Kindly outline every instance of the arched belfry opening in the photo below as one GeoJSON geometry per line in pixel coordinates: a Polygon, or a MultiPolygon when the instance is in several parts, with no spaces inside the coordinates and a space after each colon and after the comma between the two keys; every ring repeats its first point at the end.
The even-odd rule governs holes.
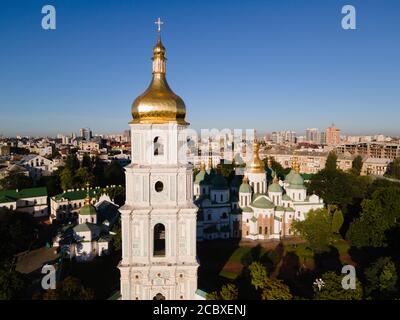
{"type": "Polygon", "coordinates": [[[159,223],[154,226],[154,246],[153,255],[159,257],[164,257],[166,252],[165,247],[165,227],[163,224],[159,223]]]}
{"type": "Polygon", "coordinates": [[[153,300],[166,300],[165,296],[160,293],[156,294],[153,298],[153,300]]]}
{"type": "Polygon", "coordinates": [[[161,137],[158,137],[158,136],[154,138],[153,143],[154,156],[164,155],[164,150],[161,137]]]}

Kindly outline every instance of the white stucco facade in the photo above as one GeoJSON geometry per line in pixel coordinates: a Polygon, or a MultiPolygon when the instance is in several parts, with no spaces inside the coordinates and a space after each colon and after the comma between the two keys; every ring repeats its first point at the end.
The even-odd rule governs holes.
{"type": "Polygon", "coordinates": [[[178,135],[186,126],[174,124],[131,124],[132,138],[132,155],[133,163],[126,167],[126,204],[120,209],[122,221],[122,260],[119,267],[121,272],[121,296],[123,300],[152,299],[159,293],[167,299],[194,299],[197,288],[197,272],[198,264],[196,258],[196,217],[197,209],[193,203],[193,167],[178,160],[178,135]],[[156,242],[164,242],[164,252],[157,252],[156,242]],[[157,227],[162,225],[161,239],[157,237],[157,227]]]}

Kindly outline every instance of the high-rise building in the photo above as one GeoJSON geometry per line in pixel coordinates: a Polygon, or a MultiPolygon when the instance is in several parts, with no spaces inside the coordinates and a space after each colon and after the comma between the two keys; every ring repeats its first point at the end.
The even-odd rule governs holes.
{"type": "Polygon", "coordinates": [[[326,144],[329,146],[335,146],[339,145],[341,141],[340,136],[340,129],[334,126],[336,125],[332,124],[332,126],[328,127],[326,130],[326,144]]]}
{"type": "Polygon", "coordinates": [[[120,210],[122,225],[122,260],[119,266],[121,277],[121,295],[123,300],[169,300],[196,299],[197,283],[196,230],[197,207],[193,204],[193,165],[187,163],[186,159],[180,159],[178,150],[180,143],[179,138],[188,125],[185,120],[186,110],[184,101],[171,90],[166,80],[166,50],[158,33],[157,43],[153,50],[153,79],[145,93],[136,98],[132,106],[133,119],[130,123],[132,140],[131,164],[125,167],[126,181],[126,203],[120,210]]]}
{"type": "Polygon", "coordinates": [[[317,128],[310,128],[306,129],[306,141],[310,143],[314,143],[319,144],[320,142],[320,136],[319,129],[317,128]]]}
{"type": "Polygon", "coordinates": [[[92,134],[92,130],[91,132],[90,128],[81,128],[80,131],[80,137],[81,137],[88,141],[92,139],[93,135],[92,134]]]}

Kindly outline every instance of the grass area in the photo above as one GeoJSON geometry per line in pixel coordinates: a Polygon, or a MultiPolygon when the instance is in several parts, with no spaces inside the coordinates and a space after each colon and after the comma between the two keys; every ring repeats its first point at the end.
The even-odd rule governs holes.
{"type": "Polygon", "coordinates": [[[239,248],[235,250],[219,274],[219,276],[223,277],[230,280],[234,280],[238,277],[241,272],[243,268],[243,266],[241,262],[243,257],[250,252],[252,248],[250,247],[239,247],[239,248]]]}
{"type": "Polygon", "coordinates": [[[249,252],[253,248],[249,247],[239,247],[232,255],[228,261],[228,263],[231,262],[238,262],[240,263],[243,256],[249,252]]]}

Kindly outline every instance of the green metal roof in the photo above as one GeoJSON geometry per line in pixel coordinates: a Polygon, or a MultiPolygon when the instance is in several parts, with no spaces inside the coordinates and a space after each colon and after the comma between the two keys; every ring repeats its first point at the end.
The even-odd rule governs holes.
{"type": "Polygon", "coordinates": [[[286,183],[291,183],[291,180],[295,173],[296,173],[294,169],[293,169],[288,173],[290,174],[286,175],[285,180],[286,183]]]}
{"type": "Polygon", "coordinates": [[[271,192],[277,192],[281,193],[282,191],[282,187],[278,184],[280,183],[273,183],[273,184],[269,186],[268,191],[271,192]]]}
{"type": "Polygon", "coordinates": [[[301,189],[305,190],[307,188],[303,185],[294,184],[290,184],[288,188],[289,189],[301,189]]]}
{"type": "Polygon", "coordinates": [[[245,207],[241,210],[243,210],[243,212],[253,212],[253,209],[249,207],[245,207]]]}
{"type": "MultiPolygon", "coordinates": [[[[63,198],[71,201],[72,200],[78,200],[85,199],[87,195],[87,190],[85,189],[80,189],[82,190],[67,191],[63,193],[59,194],[55,196],[54,197],[55,200],[60,200],[63,198]]],[[[89,192],[89,196],[93,198],[95,197],[96,193],[100,192],[100,189],[90,189],[89,192]]]]}
{"type": "Polygon", "coordinates": [[[80,209],[79,214],[82,215],[96,215],[97,213],[96,208],[92,205],[85,205],[80,209]]]}
{"type": "Polygon", "coordinates": [[[304,181],[300,174],[296,173],[292,176],[291,180],[290,185],[303,185],[304,183],[304,181]]]}
{"type": "Polygon", "coordinates": [[[239,192],[242,193],[252,193],[252,191],[250,185],[247,183],[243,183],[240,185],[239,192]]]}
{"type": "Polygon", "coordinates": [[[30,198],[47,196],[47,188],[45,187],[39,187],[35,188],[30,188],[22,189],[17,192],[17,190],[6,190],[0,191],[0,203],[8,202],[12,202],[17,200],[19,199],[30,198]]]}
{"type": "Polygon", "coordinates": [[[250,220],[253,222],[257,222],[257,219],[254,215],[250,220]]]}
{"type": "Polygon", "coordinates": [[[264,196],[259,196],[253,201],[251,205],[256,208],[270,209],[275,207],[273,203],[270,201],[264,196]]]}
{"type": "Polygon", "coordinates": [[[73,228],[75,232],[95,231],[96,229],[101,228],[97,225],[92,223],[87,223],[89,222],[85,223],[84,223],[77,225],[73,228]]]}
{"type": "Polygon", "coordinates": [[[292,201],[292,199],[286,194],[285,193],[282,197],[282,200],[288,201],[292,201]]]}
{"type": "Polygon", "coordinates": [[[285,211],[285,208],[281,206],[278,206],[274,209],[277,211],[285,211]]]}

